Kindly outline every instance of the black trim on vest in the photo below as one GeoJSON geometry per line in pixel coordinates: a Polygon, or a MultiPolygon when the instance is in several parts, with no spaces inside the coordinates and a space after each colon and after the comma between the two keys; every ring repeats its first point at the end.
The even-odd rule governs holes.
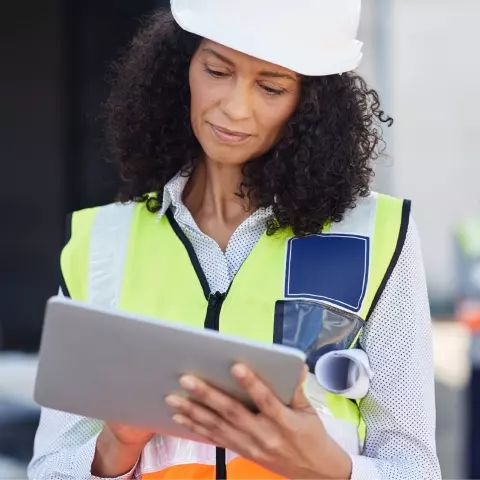
{"type": "MultiPolygon", "coordinates": [[[[227,294],[225,294],[218,292],[209,295],[207,311],[204,328],[212,330],[219,331],[220,327],[220,315],[222,306],[227,294]]],[[[216,447],[216,477],[215,475],[216,480],[227,480],[226,453],[224,448],[216,447]]]]}
{"type": "Polygon", "coordinates": [[[227,478],[226,457],[226,453],[225,449],[216,447],[216,474],[215,476],[216,480],[226,480],[227,478]]]}
{"type": "Polygon", "coordinates": [[[393,255],[384,277],[370,307],[366,320],[368,321],[376,306],[399,259],[399,257],[403,249],[409,225],[411,206],[411,200],[404,200],[402,210],[400,230],[395,251],[393,255]]]}
{"type": "Polygon", "coordinates": [[[210,296],[210,288],[206,277],[201,267],[200,263],[192,245],[176,221],[172,212],[169,208],[166,213],[167,218],[172,228],[177,236],[184,246],[190,258],[192,264],[202,287],[205,298],[208,300],[210,296]]]}
{"type": "MultiPolygon", "coordinates": [[[[68,244],[71,238],[72,232],[72,225],[73,215],[69,213],[66,218],[65,232],[64,247],[68,244]]],[[[62,292],[65,297],[71,298],[71,296],[65,280],[61,266],[61,262],[59,258],[59,277],[60,275],[59,284],[62,292]]],[[[61,258],[61,252],[60,255],[61,258]]]]}
{"type": "MultiPolygon", "coordinates": [[[[219,331],[220,327],[220,314],[223,303],[230,289],[231,285],[225,295],[219,292],[211,293],[207,279],[192,245],[176,221],[172,212],[169,208],[166,213],[167,218],[174,232],[182,243],[187,251],[194,269],[202,287],[204,295],[208,302],[207,311],[204,324],[204,328],[219,331]]],[[[226,453],[224,448],[216,447],[216,476],[216,480],[227,480],[226,453]]]]}
{"type": "Polygon", "coordinates": [[[222,306],[225,299],[226,295],[219,292],[210,295],[208,301],[207,312],[204,324],[204,328],[212,330],[219,331],[220,327],[220,315],[222,306]]]}
{"type": "Polygon", "coordinates": [[[284,301],[277,301],[275,305],[274,318],[274,326],[273,339],[273,343],[281,345],[283,342],[283,335],[284,305],[284,301]]]}

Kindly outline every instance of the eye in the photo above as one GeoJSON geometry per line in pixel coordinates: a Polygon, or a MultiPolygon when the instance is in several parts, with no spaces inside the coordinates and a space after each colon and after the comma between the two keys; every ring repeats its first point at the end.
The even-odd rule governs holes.
{"type": "Polygon", "coordinates": [[[261,85],[261,88],[269,95],[274,96],[278,96],[282,95],[287,91],[283,89],[278,89],[265,85],[261,85]]]}
{"type": "Polygon", "coordinates": [[[225,72],[220,71],[211,69],[212,68],[205,67],[205,71],[211,76],[214,78],[225,78],[229,76],[229,74],[225,72]]]}

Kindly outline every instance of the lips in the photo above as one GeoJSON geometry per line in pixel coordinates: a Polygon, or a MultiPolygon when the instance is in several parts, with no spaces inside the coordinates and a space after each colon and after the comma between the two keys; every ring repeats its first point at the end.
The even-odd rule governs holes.
{"type": "Polygon", "coordinates": [[[210,123],[210,126],[217,139],[223,142],[228,143],[240,143],[245,141],[249,139],[252,135],[241,132],[233,131],[210,123]]]}

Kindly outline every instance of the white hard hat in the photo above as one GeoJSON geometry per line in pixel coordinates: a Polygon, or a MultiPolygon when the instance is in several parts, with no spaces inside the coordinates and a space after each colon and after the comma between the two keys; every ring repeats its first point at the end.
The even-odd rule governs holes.
{"type": "Polygon", "coordinates": [[[171,0],[172,13],[179,26],[185,30],[244,53],[308,76],[319,76],[342,73],[353,70],[359,65],[362,57],[362,43],[356,39],[360,18],[362,0],[171,0]]]}

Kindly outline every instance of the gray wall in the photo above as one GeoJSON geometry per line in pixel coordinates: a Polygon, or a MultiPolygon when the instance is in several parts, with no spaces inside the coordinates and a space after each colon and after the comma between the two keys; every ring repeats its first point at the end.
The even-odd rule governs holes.
{"type": "Polygon", "coordinates": [[[478,89],[480,70],[479,40],[480,0],[394,0],[394,28],[392,36],[393,80],[392,91],[396,124],[394,130],[394,163],[391,170],[391,193],[413,199],[414,214],[420,230],[431,294],[435,296],[450,296],[453,291],[453,252],[451,234],[456,221],[465,216],[480,212],[480,158],[478,145],[480,137],[480,94],[478,89]]]}

